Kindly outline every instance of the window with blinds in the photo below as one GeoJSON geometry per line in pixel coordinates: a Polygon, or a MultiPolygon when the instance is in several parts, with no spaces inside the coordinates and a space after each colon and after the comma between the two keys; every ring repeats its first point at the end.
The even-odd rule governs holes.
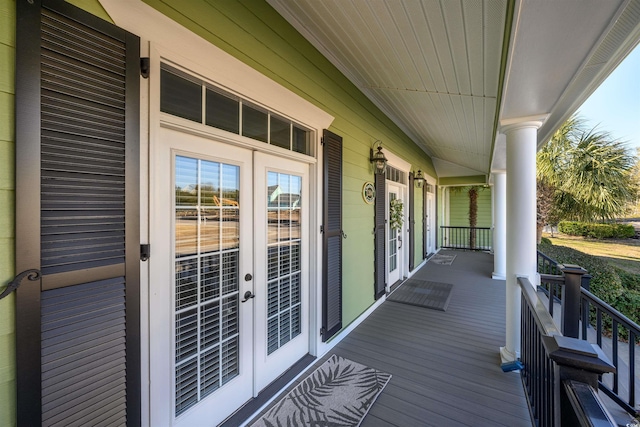
{"type": "Polygon", "coordinates": [[[268,171],[267,182],[268,205],[267,220],[268,237],[267,264],[268,273],[267,282],[267,354],[271,354],[300,334],[302,330],[301,319],[301,209],[301,196],[302,178],[298,176],[268,171]]]}
{"type": "Polygon", "coordinates": [[[175,332],[175,415],[179,415],[239,374],[239,281],[238,277],[239,255],[239,183],[240,170],[238,166],[176,155],[175,162],[175,332]]]}

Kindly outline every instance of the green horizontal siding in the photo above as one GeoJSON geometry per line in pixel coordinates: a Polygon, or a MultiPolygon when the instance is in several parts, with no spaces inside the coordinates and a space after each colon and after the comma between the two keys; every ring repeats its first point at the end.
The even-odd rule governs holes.
{"type": "Polygon", "coordinates": [[[482,185],[486,184],[486,175],[478,175],[476,176],[448,177],[439,178],[438,185],[445,186],[472,185],[482,185]]]}
{"type": "MultiPolygon", "coordinates": [[[[14,214],[15,208],[15,136],[14,132],[15,72],[15,0],[0,0],[0,290],[14,277],[15,218],[14,214]]],[[[16,383],[15,360],[15,303],[14,294],[0,300],[0,426],[16,426],[16,383]]]]}
{"type": "MultiPolygon", "coordinates": [[[[469,226],[469,197],[468,192],[471,187],[455,187],[450,189],[449,206],[449,226],[469,226]]],[[[479,187],[478,191],[477,206],[478,204],[477,227],[492,227],[491,190],[490,188],[479,187]]]]}
{"type": "Polygon", "coordinates": [[[374,302],[374,256],[372,231],[374,214],[373,205],[367,205],[361,197],[362,186],[367,181],[373,181],[373,174],[369,158],[369,150],[375,140],[381,140],[385,149],[412,163],[412,170],[420,169],[427,174],[436,176],[431,159],[421,150],[385,115],[264,0],[249,0],[211,2],[199,1],[181,2],[178,8],[169,0],[144,0],[148,4],[223,50],[335,117],[330,130],[343,137],[343,228],[348,237],[344,242],[343,273],[343,324],[348,325],[374,302]]]}

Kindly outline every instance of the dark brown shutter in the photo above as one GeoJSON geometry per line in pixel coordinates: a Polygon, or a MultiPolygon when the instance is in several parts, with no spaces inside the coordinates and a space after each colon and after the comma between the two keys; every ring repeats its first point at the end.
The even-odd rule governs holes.
{"type": "Polygon", "coordinates": [[[36,269],[41,271],[40,281],[23,283],[16,295],[18,425],[30,426],[140,425],[139,286],[139,38],[61,0],[17,0],[16,104],[16,271],[36,269]]]}
{"type": "Polygon", "coordinates": [[[427,189],[428,185],[425,179],[425,181],[422,190],[423,201],[422,206],[422,213],[423,235],[423,259],[427,255],[427,189]]]}
{"type": "Polygon", "coordinates": [[[409,236],[409,271],[413,271],[415,265],[414,261],[415,255],[415,216],[414,212],[415,202],[414,179],[414,174],[410,172],[409,177],[409,203],[407,216],[408,220],[409,236]]]}
{"type": "Polygon", "coordinates": [[[435,212],[434,217],[432,221],[432,225],[433,223],[435,227],[435,240],[433,244],[436,250],[437,250],[439,244],[437,243],[439,242],[438,237],[439,232],[438,221],[438,186],[434,185],[433,189],[434,195],[434,206],[433,211],[435,212]]]}
{"type": "Polygon", "coordinates": [[[385,219],[387,207],[386,202],[386,189],[385,174],[375,173],[375,188],[376,194],[375,203],[374,254],[374,259],[375,263],[374,270],[375,279],[374,284],[374,298],[378,299],[385,294],[386,282],[386,254],[385,250],[386,246],[385,219]]]}
{"type": "Polygon", "coordinates": [[[323,270],[322,303],[322,337],[323,343],[342,329],[342,240],[343,236],[342,223],[342,137],[324,129],[323,138],[323,270]]]}

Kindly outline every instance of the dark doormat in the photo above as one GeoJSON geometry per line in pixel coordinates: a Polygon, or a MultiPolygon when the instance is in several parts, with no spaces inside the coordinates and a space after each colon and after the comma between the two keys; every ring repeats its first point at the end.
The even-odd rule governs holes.
{"type": "Polygon", "coordinates": [[[435,282],[417,279],[409,279],[400,286],[400,287],[387,297],[387,300],[406,304],[424,307],[441,311],[446,311],[448,305],[451,297],[452,284],[446,283],[435,282]]]}
{"type": "Polygon", "coordinates": [[[457,255],[453,254],[451,255],[438,253],[431,258],[430,261],[436,264],[445,265],[451,265],[455,259],[457,255]]]}

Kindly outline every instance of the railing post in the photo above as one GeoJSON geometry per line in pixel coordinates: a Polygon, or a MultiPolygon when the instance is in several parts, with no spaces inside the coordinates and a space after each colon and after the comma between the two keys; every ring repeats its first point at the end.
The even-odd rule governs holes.
{"type": "Polygon", "coordinates": [[[565,278],[565,284],[562,288],[562,308],[561,329],[564,336],[567,337],[578,338],[579,336],[581,289],[582,277],[588,272],[580,266],[574,265],[566,264],[559,266],[565,278]]]}
{"type": "Polygon", "coordinates": [[[559,335],[542,336],[545,349],[550,358],[555,364],[556,374],[554,388],[559,393],[560,405],[555,407],[560,410],[560,414],[556,414],[556,421],[560,418],[560,426],[571,426],[578,425],[575,412],[572,408],[571,400],[562,384],[571,380],[587,384],[597,391],[599,375],[616,371],[616,369],[597,345],[584,341],[559,335]]]}
{"type": "MultiPolygon", "coordinates": [[[[589,304],[588,300],[580,298],[582,299],[581,308],[581,339],[587,340],[587,332],[588,326],[590,321],[589,304]]],[[[581,287],[586,290],[590,292],[590,282],[592,277],[590,274],[586,274],[581,277],[581,287]]]]}

